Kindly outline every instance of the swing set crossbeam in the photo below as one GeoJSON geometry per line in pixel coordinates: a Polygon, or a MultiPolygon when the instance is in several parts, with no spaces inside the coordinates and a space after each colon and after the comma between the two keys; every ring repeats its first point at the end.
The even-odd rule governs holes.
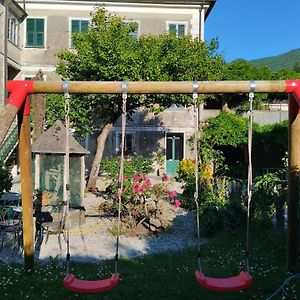
{"type": "MultiPolygon", "coordinates": [[[[144,82],[127,82],[127,94],[191,94],[193,91],[193,81],[169,81],[165,82],[161,81],[150,81],[144,82]]],[[[68,81],[69,93],[84,94],[105,94],[122,93],[122,82],[114,81],[68,81]]],[[[223,93],[247,93],[250,89],[250,81],[198,81],[198,94],[223,93]]],[[[22,85],[27,89],[29,93],[63,93],[63,81],[8,81],[7,89],[10,93],[16,89],[21,89],[22,85]]],[[[300,80],[272,80],[268,81],[256,81],[255,93],[269,92],[274,93],[290,92],[300,88],[300,80]]]]}

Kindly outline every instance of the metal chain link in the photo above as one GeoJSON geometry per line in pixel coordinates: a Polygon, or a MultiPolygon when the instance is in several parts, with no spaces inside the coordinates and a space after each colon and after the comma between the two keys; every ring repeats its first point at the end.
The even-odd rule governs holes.
{"type": "Polygon", "coordinates": [[[249,114],[248,125],[248,169],[247,192],[247,221],[246,238],[246,242],[245,265],[245,269],[248,273],[249,271],[249,263],[250,247],[249,243],[250,223],[250,206],[252,198],[253,179],[252,160],[252,150],[253,128],[253,104],[254,94],[256,86],[256,84],[254,80],[250,80],[249,102],[250,105],[248,113],[249,114]]]}

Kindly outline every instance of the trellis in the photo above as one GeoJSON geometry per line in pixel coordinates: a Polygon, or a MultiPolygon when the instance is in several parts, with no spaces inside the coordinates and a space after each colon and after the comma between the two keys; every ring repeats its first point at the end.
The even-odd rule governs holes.
{"type": "MultiPolygon", "coordinates": [[[[6,104],[0,112],[0,146],[17,114],[19,121],[19,150],[21,183],[23,226],[24,252],[24,261],[25,269],[33,269],[34,265],[33,213],[32,196],[32,183],[31,170],[32,166],[31,155],[30,108],[30,101],[28,95],[35,93],[63,93],[63,83],[60,81],[47,82],[35,81],[8,81],[7,85],[7,89],[10,94],[6,104]]],[[[287,263],[289,270],[293,270],[297,269],[297,259],[298,261],[297,247],[299,243],[299,232],[300,222],[299,218],[300,200],[300,80],[279,80],[275,81],[255,81],[255,93],[287,93],[289,97],[289,136],[288,140],[289,148],[288,187],[288,202],[287,263]]],[[[194,82],[127,82],[128,94],[192,94],[194,91],[194,82]]],[[[251,81],[199,81],[198,84],[198,94],[248,93],[251,89],[251,81]]],[[[122,93],[122,82],[79,82],[71,81],[68,83],[69,89],[69,93],[84,94],[105,94],[122,93]]]]}

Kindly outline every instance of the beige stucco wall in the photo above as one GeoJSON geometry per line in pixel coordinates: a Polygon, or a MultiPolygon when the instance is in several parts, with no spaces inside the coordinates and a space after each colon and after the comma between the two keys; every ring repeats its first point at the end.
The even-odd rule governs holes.
{"type": "Polygon", "coordinates": [[[12,65],[15,65],[18,69],[21,65],[21,48],[14,44],[9,41],[7,47],[9,63],[12,65]]]}
{"type": "MultiPolygon", "coordinates": [[[[28,11],[30,17],[38,17],[45,18],[46,22],[46,39],[44,48],[28,48],[25,46],[24,25],[22,32],[22,63],[25,65],[54,65],[58,62],[55,56],[61,50],[69,49],[70,23],[70,18],[89,18],[89,12],[78,13],[77,11],[60,12],[55,10],[48,13],[41,10],[28,11]]],[[[159,14],[155,15],[151,14],[122,13],[121,15],[129,19],[135,20],[140,22],[140,32],[142,35],[147,34],[165,34],[166,32],[167,21],[186,21],[189,29],[191,15],[175,15],[167,16],[163,14],[159,14]]]]}
{"type": "MultiPolygon", "coordinates": [[[[56,80],[60,78],[54,72],[57,61],[56,54],[61,50],[69,49],[70,25],[70,19],[75,18],[88,19],[91,12],[94,8],[95,1],[78,2],[68,1],[47,1],[44,3],[36,3],[30,2],[26,4],[26,11],[29,17],[36,17],[45,18],[46,23],[45,44],[45,48],[25,48],[25,33],[26,21],[22,24],[20,32],[20,46],[22,50],[21,58],[22,68],[22,73],[18,76],[21,80],[26,76],[33,76],[40,68],[45,75],[47,80],[56,80]]],[[[137,4],[133,5],[116,3],[105,3],[105,9],[111,13],[118,15],[127,19],[137,21],[140,25],[139,32],[141,35],[148,34],[165,34],[167,29],[167,21],[180,22],[186,22],[188,32],[196,35],[199,30],[199,9],[194,7],[190,8],[186,6],[175,6],[163,7],[155,5],[147,5],[137,4]]]]}

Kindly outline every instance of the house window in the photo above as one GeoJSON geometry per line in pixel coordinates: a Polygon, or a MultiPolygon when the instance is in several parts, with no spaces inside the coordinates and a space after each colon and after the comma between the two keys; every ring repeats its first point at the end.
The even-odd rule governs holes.
{"type": "MultiPolygon", "coordinates": [[[[24,80],[35,80],[33,79],[37,76],[35,75],[23,75],[22,78],[24,80]]],[[[46,81],[47,76],[45,75],[43,75],[43,80],[41,81],[46,81]]]]}
{"type": "Polygon", "coordinates": [[[138,38],[140,34],[139,35],[140,23],[139,21],[126,20],[125,23],[126,24],[128,25],[133,24],[135,25],[133,29],[130,33],[131,36],[137,39],[138,38]]]}
{"type": "Polygon", "coordinates": [[[71,34],[70,45],[72,49],[74,46],[74,44],[72,38],[72,34],[75,33],[80,33],[87,32],[88,30],[89,21],[85,19],[72,19],[71,22],[71,34]]]}
{"type": "Polygon", "coordinates": [[[18,45],[18,41],[19,27],[19,23],[17,19],[13,14],[9,13],[8,16],[8,37],[7,35],[8,40],[16,45],[18,45]]]}
{"type": "Polygon", "coordinates": [[[169,33],[173,33],[176,34],[177,37],[184,36],[186,34],[187,24],[186,22],[167,22],[167,30],[169,33]]]}
{"type": "MultiPolygon", "coordinates": [[[[126,133],[125,136],[124,151],[125,155],[132,154],[133,152],[132,145],[133,147],[132,133],[126,133]]],[[[121,133],[117,133],[116,144],[116,153],[121,153],[121,146],[122,135],[121,133]]]]}
{"type": "Polygon", "coordinates": [[[26,23],[26,47],[44,48],[45,44],[45,20],[42,18],[27,18],[26,23]]]}

